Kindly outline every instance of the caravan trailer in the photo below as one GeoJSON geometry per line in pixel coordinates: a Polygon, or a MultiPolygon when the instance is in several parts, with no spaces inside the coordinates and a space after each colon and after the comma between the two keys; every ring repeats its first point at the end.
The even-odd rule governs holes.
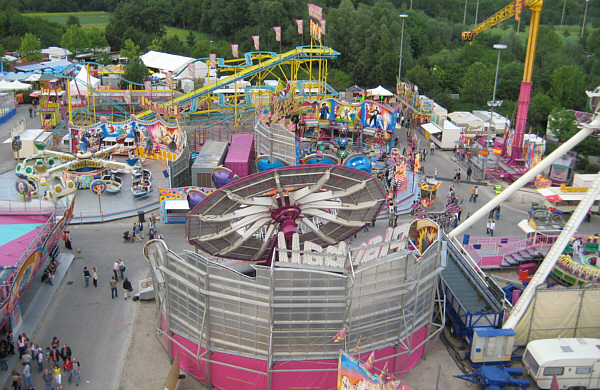
{"type": "Polygon", "coordinates": [[[529,342],[522,360],[527,372],[533,379],[540,389],[550,389],[554,374],[556,375],[560,389],[575,390],[585,390],[600,389],[600,339],[586,338],[560,338],[556,339],[542,339],[529,342]]]}

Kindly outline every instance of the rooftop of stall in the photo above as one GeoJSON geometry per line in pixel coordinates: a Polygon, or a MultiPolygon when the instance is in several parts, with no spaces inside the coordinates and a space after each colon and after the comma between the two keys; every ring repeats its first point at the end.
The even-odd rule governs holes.
{"type": "Polygon", "coordinates": [[[229,146],[227,141],[208,140],[203,146],[195,160],[191,168],[192,182],[192,186],[207,187],[215,187],[212,181],[212,171],[219,166],[223,165],[229,146]]]}
{"type": "Polygon", "coordinates": [[[225,167],[230,169],[233,173],[237,174],[240,178],[247,176],[251,173],[251,168],[255,155],[254,136],[251,134],[237,134],[233,136],[225,162],[225,167]]]}

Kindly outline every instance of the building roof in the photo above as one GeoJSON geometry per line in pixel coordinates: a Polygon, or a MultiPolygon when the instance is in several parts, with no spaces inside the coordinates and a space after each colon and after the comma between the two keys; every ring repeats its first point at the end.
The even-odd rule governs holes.
{"type": "MultiPolygon", "coordinates": [[[[178,78],[191,78],[186,68],[188,64],[194,62],[194,58],[153,51],[149,51],[140,57],[145,65],[149,68],[156,69],[163,73],[170,72],[176,75],[181,72],[183,73],[178,78]]],[[[194,78],[202,78],[207,76],[208,69],[205,63],[198,60],[195,64],[194,78]]]]}

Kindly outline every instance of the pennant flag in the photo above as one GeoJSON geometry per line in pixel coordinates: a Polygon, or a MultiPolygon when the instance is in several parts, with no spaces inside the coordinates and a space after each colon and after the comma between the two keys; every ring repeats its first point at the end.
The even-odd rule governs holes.
{"type": "Polygon", "coordinates": [[[333,340],[335,344],[336,343],[339,342],[345,339],[347,335],[347,328],[345,324],[343,327],[337,334],[334,338],[333,340]]]}
{"type": "Polygon", "coordinates": [[[195,78],[195,64],[196,63],[192,62],[188,64],[187,69],[189,74],[191,78],[195,78]]]}
{"type": "Polygon", "coordinates": [[[252,38],[254,42],[255,50],[257,51],[261,50],[259,48],[259,43],[260,37],[258,36],[252,36],[252,38]]]}
{"type": "Polygon", "coordinates": [[[279,26],[274,26],[273,28],[275,31],[276,37],[276,41],[280,42],[281,40],[281,27],[279,26]]]}
{"type": "Polygon", "coordinates": [[[169,89],[172,89],[173,83],[172,73],[171,72],[167,72],[166,77],[167,87],[168,85],[169,89]]]}
{"type": "Polygon", "coordinates": [[[320,7],[314,4],[309,3],[308,5],[307,3],[309,13],[309,17],[310,16],[316,19],[321,20],[322,16],[322,7],[320,7]]]}
{"type": "Polygon", "coordinates": [[[216,53],[210,53],[209,56],[210,67],[213,69],[217,68],[216,67],[216,53]]]}
{"type": "Polygon", "coordinates": [[[363,335],[361,334],[357,343],[354,350],[354,354],[352,355],[357,355],[362,344],[363,335]]]}
{"type": "Polygon", "coordinates": [[[388,366],[388,362],[386,360],[386,362],[383,369],[382,370],[380,376],[381,379],[384,380],[386,375],[387,375],[388,366]]]}
{"type": "Polygon", "coordinates": [[[365,364],[365,368],[368,370],[372,369],[373,368],[374,360],[374,350],[370,355],[365,364]]]}
{"type": "Polygon", "coordinates": [[[238,44],[231,44],[232,52],[233,57],[238,58],[239,55],[238,50],[238,44]]]}
{"type": "Polygon", "coordinates": [[[321,32],[324,36],[326,29],[326,20],[321,20],[321,32]]]}
{"type": "Polygon", "coordinates": [[[302,19],[300,20],[295,20],[296,24],[297,22],[298,33],[301,35],[303,35],[303,21],[302,19]]]}
{"type": "Polygon", "coordinates": [[[145,88],[145,90],[148,96],[151,97],[152,95],[152,88],[151,81],[146,81],[144,82],[145,88]]]}
{"type": "Polygon", "coordinates": [[[557,378],[556,373],[554,373],[553,378],[551,384],[550,390],[559,390],[559,386],[557,378]]]}

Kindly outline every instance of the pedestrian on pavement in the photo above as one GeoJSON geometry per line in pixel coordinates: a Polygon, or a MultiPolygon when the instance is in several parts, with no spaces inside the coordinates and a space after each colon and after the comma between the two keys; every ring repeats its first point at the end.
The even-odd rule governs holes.
{"type": "Polygon", "coordinates": [[[62,376],[64,373],[60,367],[56,364],[55,364],[53,369],[52,371],[54,382],[56,385],[56,389],[62,389],[62,383],[61,385],[62,380],[62,376]]]}
{"type": "Polygon", "coordinates": [[[125,278],[123,282],[123,286],[124,292],[125,300],[127,300],[129,293],[134,290],[133,289],[131,283],[128,279],[129,278],[125,278]]]}
{"type": "Polygon", "coordinates": [[[68,375],[68,384],[71,385],[72,378],[73,374],[73,364],[70,358],[69,357],[64,361],[63,365],[64,371],[65,369],[65,374],[68,375]]]}
{"type": "Polygon", "coordinates": [[[434,170],[434,180],[437,180],[438,172],[437,168],[435,169],[434,170]]]}
{"type": "Polygon", "coordinates": [[[492,238],[494,235],[494,231],[496,227],[496,223],[495,220],[492,220],[490,227],[490,234],[492,238]]]}
{"type": "Polygon", "coordinates": [[[136,238],[136,241],[142,241],[141,235],[141,231],[139,225],[135,224],[134,223],[135,227],[134,230],[136,238]]]}
{"type": "Polygon", "coordinates": [[[495,216],[495,220],[499,220],[500,218],[501,205],[499,203],[496,207],[495,216]]]}
{"type": "Polygon", "coordinates": [[[97,274],[97,268],[95,267],[93,267],[91,272],[91,276],[93,281],[94,287],[97,287],[97,283],[98,279],[97,274]]]}
{"type": "Polygon", "coordinates": [[[85,282],[85,287],[88,287],[89,285],[90,275],[91,277],[90,272],[87,267],[84,267],[83,273],[85,282]]]}
{"type": "Polygon", "coordinates": [[[75,379],[75,383],[77,387],[79,385],[80,375],[80,364],[75,357],[72,359],[73,369],[73,375],[75,379]]]}
{"type": "Polygon", "coordinates": [[[50,355],[52,361],[54,366],[58,366],[60,358],[60,353],[58,347],[54,348],[52,348],[50,355]]]}
{"type": "Polygon", "coordinates": [[[47,370],[49,369],[44,369],[44,373],[42,374],[42,378],[45,386],[45,390],[51,390],[54,388],[52,387],[53,383],[52,382],[53,378],[52,374],[47,370]]]}
{"type": "Polygon", "coordinates": [[[65,248],[71,250],[72,250],[72,240],[69,231],[66,231],[65,240],[65,248]]]}
{"type": "Polygon", "coordinates": [[[11,380],[12,378],[12,386],[14,390],[20,390],[22,385],[22,378],[20,374],[15,370],[13,370],[11,380]]]}
{"type": "Polygon", "coordinates": [[[489,219],[486,226],[486,234],[489,234],[490,232],[491,225],[491,221],[489,219]]]}
{"type": "Polygon", "coordinates": [[[4,340],[0,346],[0,369],[3,371],[8,371],[8,348],[7,344],[4,340]]]}
{"type": "Polygon", "coordinates": [[[33,118],[33,108],[31,107],[29,107],[29,112],[30,118],[33,118]]]}
{"type": "Polygon", "coordinates": [[[591,218],[592,212],[591,207],[586,214],[586,216],[585,221],[589,223],[591,222],[591,218]]]}
{"type": "Polygon", "coordinates": [[[37,351],[36,359],[38,363],[38,372],[42,372],[44,368],[43,365],[45,355],[43,350],[40,346],[39,348],[38,346],[37,351]]]}
{"type": "Polygon", "coordinates": [[[122,281],[125,278],[124,275],[126,268],[123,261],[120,259],[118,259],[120,275],[122,281]]]}
{"type": "Polygon", "coordinates": [[[466,180],[469,181],[471,180],[472,171],[472,167],[470,166],[469,166],[466,172],[466,180]]]}
{"type": "Polygon", "coordinates": [[[22,335],[18,335],[17,342],[17,347],[19,351],[19,358],[21,359],[23,355],[25,352],[25,342],[23,339],[22,335]]]}
{"type": "Polygon", "coordinates": [[[488,218],[493,218],[496,210],[496,206],[495,208],[491,209],[488,215],[488,218]]]}
{"type": "Polygon", "coordinates": [[[8,344],[9,347],[8,352],[9,354],[13,355],[15,354],[15,350],[13,334],[14,333],[10,332],[9,333],[6,340],[8,344]]]}
{"type": "Polygon", "coordinates": [[[461,169],[458,169],[457,172],[457,184],[459,184],[461,180],[462,173],[461,169]]]}
{"type": "Polygon", "coordinates": [[[119,262],[119,259],[116,259],[113,265],[114,279],[118,281],[119,262]]]}
{"type": "Polygon", "coordinates": [[[26,350],[22,357],[21,358],[23,363],[27,364],[27,365],[31,366],[31,363],[32,357],[29,349],[26,349],[26,350]]]}
{"type": "Polygon", "coordinates": [[[59,339],[55,336],[52,341],[51,346],[53,349],[57,349],[58,351],[60,344],[59,339]]]}
{"type": "Polygon", "coordinates": [[[118,297],[117,285],[117,281],[113,275],[110,282],[112,300],[113,299],[116,297],[118,297]]]}
{"type": "Polygon", "coordinates": [[[69,347],[65,344],[64,343],[60,351],[61,358],[63,359],[63,362],[71,358],[72,354],[71,348],[69,347]]]}
{"type": "Polygon", "coordinates": [[[476,186],[474,186],[471,191],[471,195],[469,201],[470,202],[476,203],[476,199],[478,195],[478,187],[476,186]]]}
{"type": "Polygon", "coordinates": [[[30,365],[26,363],[22,363],[23,369],[22,367],[23,380],[24,386],[26,389],[33,385],[32,383],[31,374],[31,369],[30,365]]]}
{"type": "Polygon", "coordinates": [[[431,141],[430,145],[430,149],[431,155],[434,155],[435,149],[435,145],[433,141],[431,141]]]}

